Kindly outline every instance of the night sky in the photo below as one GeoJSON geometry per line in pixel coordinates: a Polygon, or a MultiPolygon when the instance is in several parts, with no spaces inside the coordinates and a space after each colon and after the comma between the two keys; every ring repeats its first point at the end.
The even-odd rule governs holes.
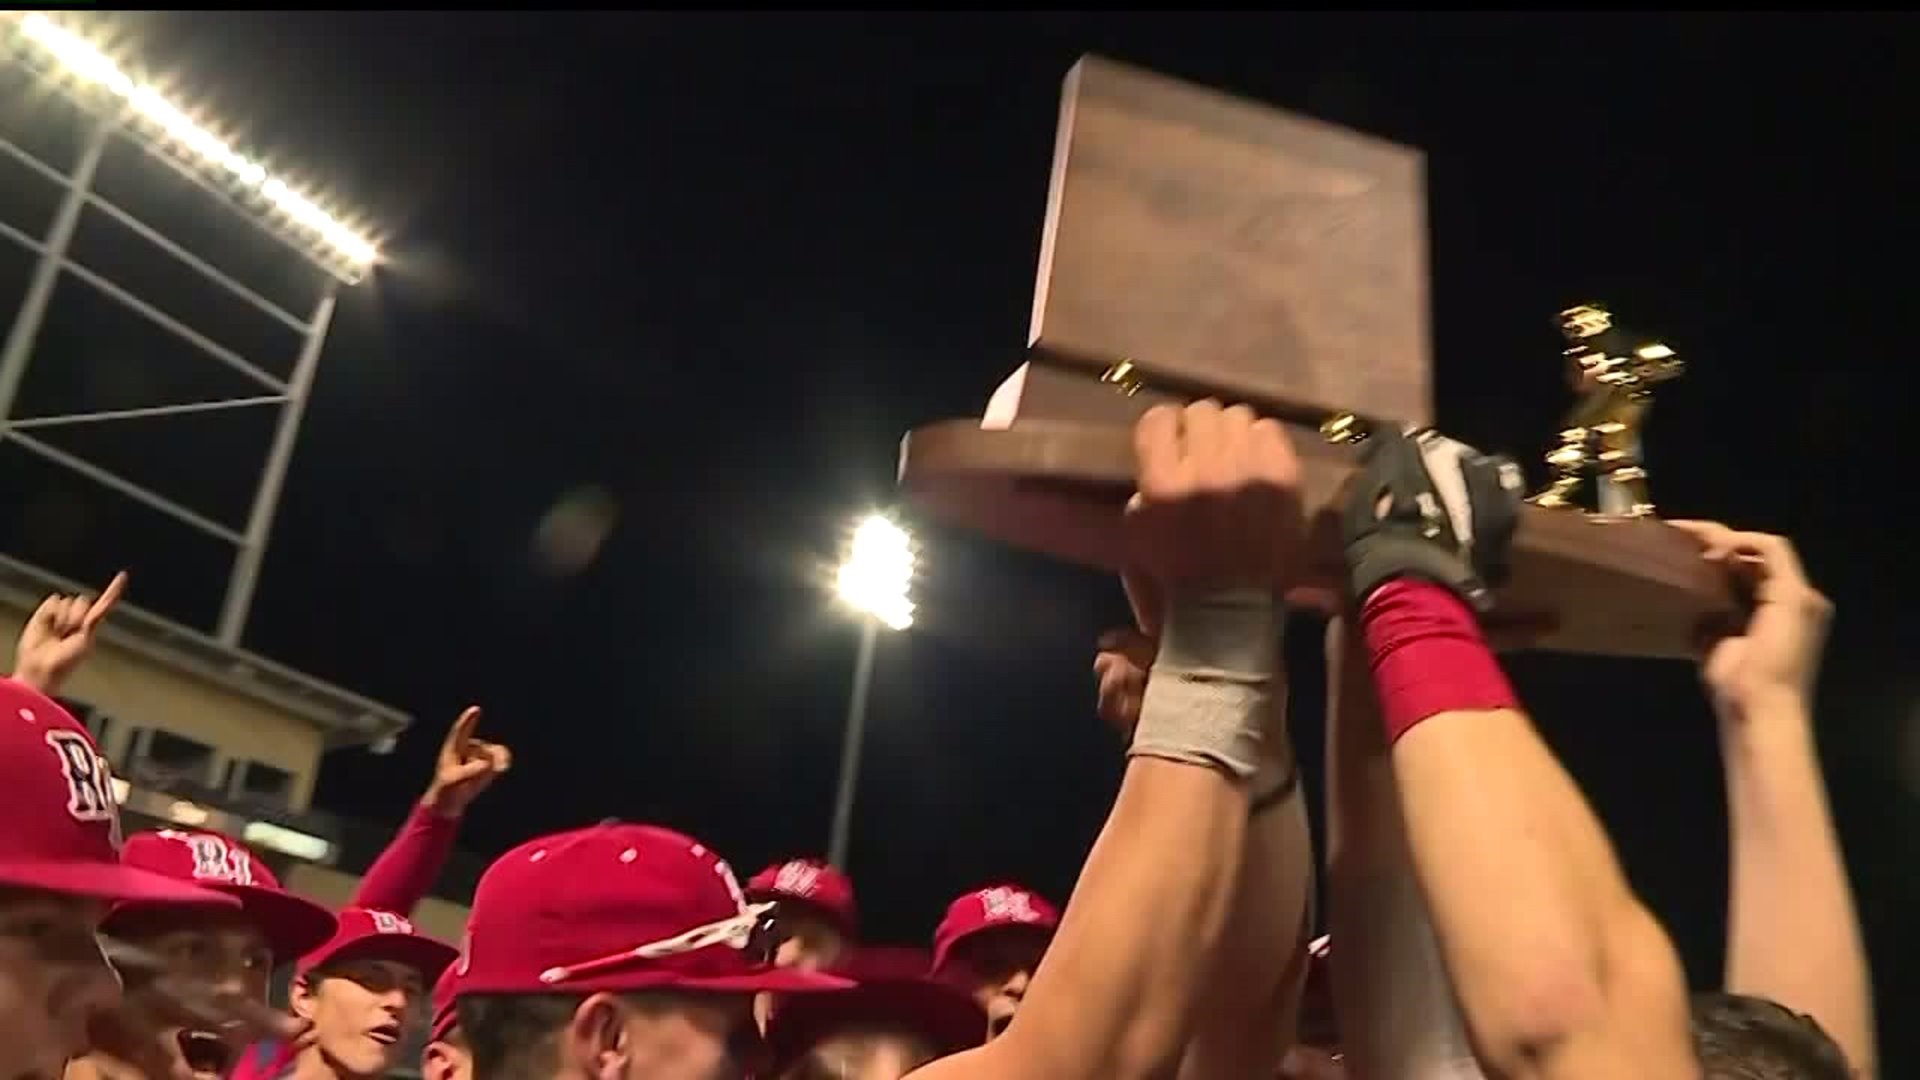
{"type": "MultiPolygon", "coordinates": [[[[1419,146],[1428,153],[1439,418],[1450,434],[1538,462],[1566,404],[1552,313],[1591,298],[1667,339],[1691,365],[1661,396],[1647,440],[1661,510],[1789,534],[1838,609],[1821,698],[1822,748],[1876,964],[1888,1076],[1916,1061],[1898,1018],[1920,1001],[1911,921],[1920,890],[1909,838],[1920,824],[1920,682],[1906,608],[1918,590],[1903,462],[1910,462],[1913,79],[1920,39],[1907,18],[1132,17],[162,15],[126,17],[144,59],[178,73],[192,101],[389,231],[390,265],[344,300],[294,462],[247,645],[401,707],[422,720],[391,757],[336,754],[322,778],[323,807],[395,822],[423,783],[440,730],[470,701],[516,752],[516,770],[475,812],[463,839],[479,852],[608,815],[667,823],[703,836],[743,870],[823,848],[856,636],[821,588],[847,520],[890,499],[898,438],[917,422],[977,413],[1024,344],[1062,75],[1091,50],[1419,146]],[[590,567],[554,576],[531,555],[538,523],[557,504],[597,489],[612,500],[618,522],[590,567]]],[[[922,940],[947,898],[992,878],[1019,878],[1063,898],[1111,797],[1120,755],[1092,713],[1091,641],[1125,609],[1110,581],[924,527],[919,624],[882,642],[851,866],[876,938],[922,940]]],[[[1689,666],[1531,656],[1513,665],[1530,706],[1606,820],[1635,884],[1677,937],[1696,986],[1717,979],[1724,904],[1724,815],[1712,721],[1689,666]]],[[[91,580],[130,565],[136,603],[210,628],[226,569],[222,547],[0,447],[0,494],[13,506],[0,539],[18,555],[91,580]]],[[[56,309],[21,411],[127,406],[244,389],[192,354],[128,346],[86,308],[56,309]]],[[[80,434],[64,443],[237,524],[270,418],[235,414],[80,434]]],[[[1321,748],[1317,632],[1302,622],[1294,635],[1302,754],[1321,748]]],[[[102,238],[102,269],[140,261],[102,238]]],[[[0,265],[10,304],[25,270],[0,265]]]]}

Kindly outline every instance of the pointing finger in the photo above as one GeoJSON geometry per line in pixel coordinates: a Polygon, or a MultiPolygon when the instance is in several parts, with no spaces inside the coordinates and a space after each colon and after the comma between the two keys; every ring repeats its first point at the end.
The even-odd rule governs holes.
{"type": "Polygon", "coordinates": [[[81,629],[88,634],[92,633],[114,608],[122,597],[128,584],[129,576],[124,570],[115,575],[101,595],[88,606],[82,618],[81,629]]]}
{"type": "Polygon", "coordinates": [[[445,745],[450,750],[463,761],[468,755],[469,746],[481,715],[481,709],[476,706],[470,706],[461,712],[448,734],[445,745]]]}

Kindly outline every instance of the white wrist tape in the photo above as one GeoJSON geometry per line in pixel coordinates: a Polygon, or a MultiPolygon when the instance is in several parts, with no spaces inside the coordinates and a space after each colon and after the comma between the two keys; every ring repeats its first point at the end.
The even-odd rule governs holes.
{"type": "Polygon", "coordinates": [[[1243,781],[1253,777],[1262,767],[1269,715],[1275,701],[1284,611],[1270,590],[1245,589],[1174,600],[1169,607],[1129,753],[1224,769],[1243,781]]]}

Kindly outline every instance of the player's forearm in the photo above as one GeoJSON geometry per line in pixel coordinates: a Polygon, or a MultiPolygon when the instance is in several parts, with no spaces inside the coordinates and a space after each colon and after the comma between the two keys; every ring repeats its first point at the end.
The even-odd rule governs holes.
{"type": "Polygon", "coordinates": [[[1335,624],[1328,633],[1328,861],[1334,995],[1345,1054],[1357,1076],[1420,1080],[1476,1080],[1481,1077],[1410,861],[1398,795],[1384,741],[1364,649],[1335,624]]]}
{"type": "Polygon", "coordinates": [[[1131,759],[1112,811],[1085,864],[1056,937],[1022,1007],[1019,1022],[990,1047],[1018,1064],[1018,1075],[1064,1080],[1125,1080],[1164,1075],[1183,1050],[1197,993],[1227,918],[1247,828],[1248,801],[1242,783],[1216,769],[1147,757],[1131,759]]]}
{"type": "Polygon", "coordinates": [[[1578,1076],[1564,1062],[1592,1063],[1625,1046],[1646,1044],[1642,1075],[1658,1076],[1691,1060],[1683,977],[1670,943],[1632,895],[1596,817],[1525,715],[1469,609],[1455,593],[1415,579],[1380,587],[1362,605],[1361,624],[1401,799],[1411,858],[1482,1066],[1504,1075],[1578,1076]]]}
{"type": "Polygon", "coordinates": [[[426,802],[417,804],[407,819],[365,873],[355,890],[350,906],[372,908],[410,916],[422,899],[426,898],[451,856],[459,829],[460,818],[442,815],[426,802]]]}
{"type": "Polygon", "coordinates": [[[1636,1066],[1642,1076],[1692,1076],[1683,977],[1671,944],[1630,891],[1597,819],[1524,715],[1509,709],[1440,714],[1408,732],[1393,747],[1394,772],[1402,794],[1411,857],[1482,1065],[1501,1076],[1599,1076],[1586,1070],[1633,1046],[1646,1054],[1636,1066]]]}
{"type": "Polygon", "coordinates": [[[1696,1077],[1682,974],[1669,941],[1632,895],[1594,815],[1524,715],[1478,624],[1518,523],[1524,479],[1518,465],[1436,434],[1386,431],[1368,440],[1340,513],[1350,594],[1354,596],[1402,809],[1412,863],[1479,1058],[1490,1074],[1513,1077],[1696,1077]]]}
{"type": "Polygon", "coordinates": [[[1058,935],[1022,1007],[1020,1020],[998,1044],[1018,1035],[1021,1064],[1045,1061],[1048,1080],[1080,1076],[1105,1078],[1160,1077],[1174,1069],[1192,1031],[1192,1017],[1229,913],[1248,829],[1248,791],[1270,759],[1273,709],[1283,697],[1279,654],[1281,613],[1273,594],[1265,589],[1233,589],[1177,598],[1170,603],[1129,749],[1129,765],[1109,820],[1085,865],[1058,935]]]}
{"type": "MultiPolygon", "coordinates": [[[[1311,882],[1311,847],[1304,802],[1296,774],[1290,794],[1251,817],[1245,840],[1240,871],[1227,922],[1201,987],[1194,1032],[1180,1067],[1181,1080],[1214,1080],[1221,1077],[1265,1077],[1274,1075],[1292,1038],[1305,971],[1306,908],[1311,882]]],[[[1291,748],[1284,769],[1292,771],[1291,748]]]]}
{"type": "Polygon", "coordinates": [[[1057,933],[1021,1007],[1018,1022],[988,1045],[931,1063],[913,1074],[932,1080],[1140,1080],[1171,1074],[1190,1035],[1192,1010],[1227,918],[1247,829],[1248,801],[1243,784],[1229,773],[1204,766],[1148,757],[1131,758],[1110,815],[1086,860],[1057,933]]]}
{"type": "Polygon", "coordinates": [[[1769,998],[1813,1017],[1834,1037],[1863,1076],[1870,1076],[1876,1060],[1869,971],[1846,871],[1830,812],[1806,702],[1796,695],[1751,706],[1744,715],[1723,719],[1721,728],[1730,824],[1730,868],[1726,990],[1769,998]]]}

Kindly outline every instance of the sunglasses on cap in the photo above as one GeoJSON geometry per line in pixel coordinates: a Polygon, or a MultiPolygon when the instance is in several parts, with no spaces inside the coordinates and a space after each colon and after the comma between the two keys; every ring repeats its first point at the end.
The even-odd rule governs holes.
{"type": "Polygon", "coordinates": [[[621,967],[635,960],[663,959],[721,946],[744,953],[749,961],[758,965],[769,965],[784,937],[779,927],[778,904],[770,902],[748,904],[737,915],[698,926],[668,938],[641,944],[619,952],[571,964],[550,967],[540,973],[539,980],[546,985],[556,985],[578,978],[621,967]]]}

